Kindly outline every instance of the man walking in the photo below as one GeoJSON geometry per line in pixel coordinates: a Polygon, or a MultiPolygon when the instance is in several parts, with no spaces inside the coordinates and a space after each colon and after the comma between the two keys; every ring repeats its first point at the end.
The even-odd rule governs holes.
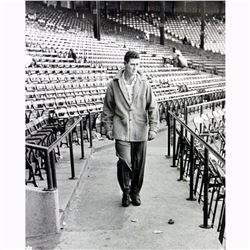
{"type": "Polygon", "coordinates": [[[103,112],[103,120],[106,131],[107,138],[111,140],[115,139],[116,154],[119,159],[117,163],[117,178],[123,193],[122,204],[125,207],[129,206],[131,198],[133,205],[137,206],[141,205],[140,192],[143,182],[144,171],[147,145],[147,140],[153,140],[157,134],[159,121],[158,107],[150,85],[142,74],[138,69],[139,68],[140,58],[138,53],[133,51],[129,51],[125,55],[124,62],[125,67],[119,71],[108,86],[104,101],[103,112]]]}

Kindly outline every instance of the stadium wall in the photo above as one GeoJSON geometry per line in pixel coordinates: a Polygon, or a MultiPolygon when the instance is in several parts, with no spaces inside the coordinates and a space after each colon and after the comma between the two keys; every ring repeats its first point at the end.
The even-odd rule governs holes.
{"type": "Polygon", "coordinates": [[[26,221],[25,225],[26,229],[26,237],[31,237],[48,234],[53,234],[58,233],[60,229],[59,212],[59,205],[58,190],[50,191],[46,191],[40,188],[30,186],[26,186],[26,214],[25,212],[26,217],[26,221]]]}

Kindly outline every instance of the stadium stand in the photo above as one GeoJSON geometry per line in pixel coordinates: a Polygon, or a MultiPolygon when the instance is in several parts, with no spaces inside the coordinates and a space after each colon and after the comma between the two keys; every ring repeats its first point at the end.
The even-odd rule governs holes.
{"type": "MultiPolygon", "coordinates": [[[[225,107],[215,107],[213,103],[219,102],[225,98],[225,70],[224,43],[225,23],[214,17],[207,17],[207,38],[205,50],[198,49],[198,45],[200,21],[199,17],[179,16],[166,15],[165,26],[165,38],[167,42],[166,46],[159,45],[156,41],[160,35],[159,30],[159,24],[160,20],[156,12],[147,13],[110,11],[106,20],[102,13],[101,22],[101,41],[96,40],[92,34],[93,22],[89,13],[84,13],[84,19],[77,17],[74,10],[50,7],[38,2],[26,2],[26,28],[25,32],[26,54],[32,57],[36,62],[35,66],[25,68],[25,110],[26,132],[26,185],[31,184],[36,187],[39,180],[47,178],[48,190],[56,186],[52,170],[52,182],[48,176],[48,161],[53,167],[57,159],[55,155],[61,156],[60,147],[64,144],[72,150],[74,141],[81,144],[83,154],[84,150],[83,145],[86,139],[92,147],[92,139],[93,133],[97,133],[101,136],[105,135],[101,117],[103,101],[108,83],[119,69],[123,67],[123,57],[126,51],[133,50],[140,52],[141,62],[141,70],[146,76],[151,85],[159,105],[160,121],[165,121],[168,128],[168,155],[170,156],[170,141],[173,140],[173,165],[181,169],[180,177],[192,178],[192,199],[194,195],[208,207],[204,224],[205,228],[209,217],[212,221],[212,226],[217,225],[223,242],[224,231],[223,220],[225,213],[225,107]],[[162,58],[171,58],[173,47],[179,48],[188,61],[188,67],[182,68],[175,67],[170,60],[164,63],[162,58]],[[189,137],[183,134],[183,125],[193,129],[189,137]],[[76,61],[68,57],[68,52],[72,48],[77,57],[76,61]],[[180,42],[185,36],[191,41],[191,45],[186,46],[180,42]],[[208,156],[203,149],[208,148],[212,153],[208,156]],[[203,164],[207,161],[206,170],[203,164]],[[149,38],[144,35],[149,32],[149,38]],[[220,210],[220,216],[215,217],[220,210]],[[174,125],[179,122],[179,127],[174,125]]],[[[71,167],[74,165],[71,152],[71,167]]]]}

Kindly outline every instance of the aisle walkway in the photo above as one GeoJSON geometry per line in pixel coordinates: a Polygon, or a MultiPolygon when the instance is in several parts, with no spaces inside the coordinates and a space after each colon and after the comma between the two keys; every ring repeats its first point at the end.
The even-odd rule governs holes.
{"type": "Polygon", "coordinates": [[[96,152],[91,156],[88,175],[83,177],[80,184],[71,201],[70,205],[65,214],[64,223],[64,228],[61,233],[55,236],[49,236],[38,239],[29,242],[34,249],[128,249],[162,249],[166,250],[177,249],[222,249],[218,239],[218,234],[215,229],[202,229],[198,226],[202,223],[202,208],[197,201],[187,201],[188,193],[188,182],[178,182],[179,171],[170,167],[171,163],[171,159],[165,159],[166,149],[166,132],[160,132],[155,140],[148,143],[148,154],[143,188],[141,192],[142,205],[139,207],[130,206],[126,208],[121,206],[121,192],[116,177],[116,160],[114,148],[110,147],[96,152]],[[175,223],[171,225],[167,223],[169,219],[173,219],[175,223]]]}

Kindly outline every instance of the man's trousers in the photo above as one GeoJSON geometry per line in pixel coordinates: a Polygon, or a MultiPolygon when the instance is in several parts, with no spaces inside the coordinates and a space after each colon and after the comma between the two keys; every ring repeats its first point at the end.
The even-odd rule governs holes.
{"type": "Polygon", "coordinates": [[[147,141],[135,142],[131,142],[116,140],[115,145],[116,150],[116,154],[119,159],[117,163],[117,175],[118,181],[123,193],[135,195],[139,194],[143,183],[144,172],[146,156],[147,141]]]}

